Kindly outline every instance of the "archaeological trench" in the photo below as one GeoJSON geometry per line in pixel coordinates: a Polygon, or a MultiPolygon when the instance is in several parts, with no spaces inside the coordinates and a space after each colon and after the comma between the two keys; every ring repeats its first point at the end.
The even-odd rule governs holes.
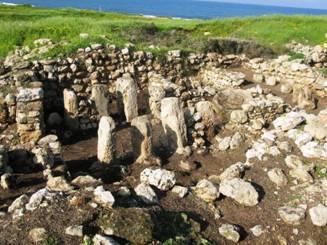
{"type": "Polygon", "coordinates": [[[0,244],[265,244],[327,245],[327,108],[327,79],[320,70],[327,65],[327,49],[291,43],[289,49],[305,54],[303,59],[292,59],[287,55],[277,56],[268,51],[265,57],[261,47],[237,47],[232,50],[219,49],[203,54],[185,54],[177,50],[168,51],[164,58],[159,58],[148,52],[138,51],[128,45],[124,48],[94,44],[69,56],[52,59],[35,59],[33,55],[43,49],[54,47],[50,39],[35,40],[35,49],[20,48],[0,62],[1,109],[0,114],[1,127],[0,168],[1,179],[0,200],[0,244]]]}

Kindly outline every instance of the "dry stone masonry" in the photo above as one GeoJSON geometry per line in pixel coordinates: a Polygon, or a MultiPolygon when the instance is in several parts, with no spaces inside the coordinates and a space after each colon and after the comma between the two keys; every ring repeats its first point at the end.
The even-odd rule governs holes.
{"type": "Polygon", "coordinates": [[[22,143],[34,143],[38,141],[42,136],[44,131],[43,100],[44,93],[42,88],[21,88],[17,96],[17,110],[16,115],[17,129],[22,143]]]}

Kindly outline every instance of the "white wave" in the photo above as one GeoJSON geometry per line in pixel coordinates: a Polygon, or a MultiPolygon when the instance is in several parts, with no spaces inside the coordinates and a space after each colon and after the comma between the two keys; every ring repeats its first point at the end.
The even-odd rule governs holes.
{"type": "Polygon", "coordinates": [[[142,17],[147,18],[157,18],[157,16],[153,15],[142,15],[142,17]]]}
{"type": "Polygon", "coordinates": [[[18,4],[6,2],[0,2],[1,5],[12,6],[17,6],[18,4]]]}

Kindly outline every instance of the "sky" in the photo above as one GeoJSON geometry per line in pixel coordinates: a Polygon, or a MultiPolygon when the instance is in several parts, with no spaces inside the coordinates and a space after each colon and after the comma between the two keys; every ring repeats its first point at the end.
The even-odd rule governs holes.
{"type": "Polygon", "coordinates": [[[281,6],[295,7],[306,8],[327,9],[327,0],[212,0],[210,1],[225,2],[235,3],[254,4],[266,5],[281,6]]]}

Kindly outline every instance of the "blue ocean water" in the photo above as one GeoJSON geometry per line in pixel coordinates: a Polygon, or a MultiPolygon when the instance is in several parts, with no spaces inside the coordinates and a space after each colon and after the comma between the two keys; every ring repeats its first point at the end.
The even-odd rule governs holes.
{"type": "Polygon", "coordinates": [[[92,9],[104,11],[109,11],[147,15],[176,17],[185,18],[199,18],[204,19],[224,17],[230,17],[257,16],[273,14],[285,14],[289,15],[296,14],[323,15],[327,15],[327,10],[307,9],[285,7],[265,6],[257,5],[237,4],[217,2],[201,0],[7,0],[12,3],[21,4],[25,3],[34,5],[40,7],[67,7],[87,9],[92,9]]]}

